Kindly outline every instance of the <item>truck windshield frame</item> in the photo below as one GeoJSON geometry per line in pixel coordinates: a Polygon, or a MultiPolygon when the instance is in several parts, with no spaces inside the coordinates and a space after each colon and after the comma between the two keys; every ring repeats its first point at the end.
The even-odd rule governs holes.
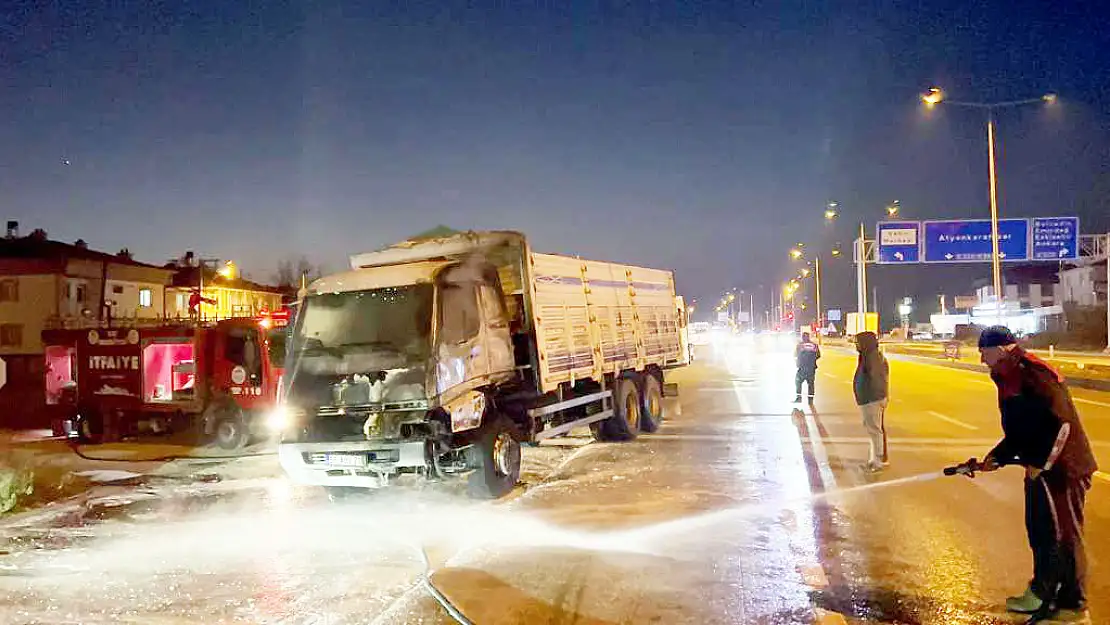
{"type": "Polygon", "coordinates": [[[349,356],[374,352],[398,357],[409,365],[424,362],[431,354],[435,286],[429,283],[353,291],[311,294],[305,297],[296,318],[295,327],[290,338],[290,353],[300,357],[320,355],[343,359],[349,356]]]}

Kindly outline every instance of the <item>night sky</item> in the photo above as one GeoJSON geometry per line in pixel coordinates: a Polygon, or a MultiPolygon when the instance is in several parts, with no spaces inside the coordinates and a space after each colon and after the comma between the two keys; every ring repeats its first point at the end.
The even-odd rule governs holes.
{"type": "MultiPolygon", "coordinates": [[[[675,269],[683,292],[704,300],[729,287],[768,290],[790,274],[786,250],[793,242],[847,242],[862,219],[871,231],[888,201],[899,199],[906,218],[988,216],[984,118],[974,111],[952,108],[925,112],[916,97],[927,87],[941,84],[954,99],[1011,99],[1058,92],[1058,104],[1004,112],[999,119],[1002,215],[1079,214],[1088,233],[1110,229],[1110,3],[1033,0],[841,2],[563,2],[544,8],[525,2],[295,2],[227,0],[206,2],[8,2],[0,16],[0,219],[19,219],[24,233],[38,226],[59,240],[85,239],[96,249],[129,248],[141,259],[159,263],[190,248],[205,256],[236,259],[255,278],[269,278],[281,258],[302,255],[340,269],[347,254],[376,248],[442,223],[458,229],[523,229],[538,249],[675,269]],[[831,231],[823,225],[822,210],[829,199],[841,203],[843,218],[831,231]]],[[[881,296],[969,292],[971,278],[990,275],[983,265],[962,269],[882,269],[874,273],[881,296]]],[[[851,270],[843,262],[827,271],[826,300],[854,304],[851,270]]]]}

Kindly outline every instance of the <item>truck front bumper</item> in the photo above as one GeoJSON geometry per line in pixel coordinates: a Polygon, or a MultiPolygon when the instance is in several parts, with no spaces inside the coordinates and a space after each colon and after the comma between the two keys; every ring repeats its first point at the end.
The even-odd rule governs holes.
{"type": "Polygon", "coordinates": [[[279,461],[286,473],[296,482],[310,485],[376,488],[384,486],[390,477],[403,472],[416,472],[423,468],[427,470],[426,446],[424,441],[400,442],[368,441],[357,441],[309,443],[281,443],[278,448],[279,461]]]}

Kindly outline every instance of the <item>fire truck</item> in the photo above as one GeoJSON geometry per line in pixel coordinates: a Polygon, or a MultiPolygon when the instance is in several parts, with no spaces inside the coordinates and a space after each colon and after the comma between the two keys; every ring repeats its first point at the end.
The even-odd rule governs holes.
{"type": "Polygon", "coordinates": [[[148,434],[190,434],[193,441],[235,450],[266,434],[263,416],[275,405],[281,384],[289,311],[277,311],[254,318],[240,318],[215,321],[192,320],[161,322],[156,325],[99,324],[92,327],[47,329],[42,334],[45,350],[46,404],[60,433],[83,442],[108,442],[148,434]]]}

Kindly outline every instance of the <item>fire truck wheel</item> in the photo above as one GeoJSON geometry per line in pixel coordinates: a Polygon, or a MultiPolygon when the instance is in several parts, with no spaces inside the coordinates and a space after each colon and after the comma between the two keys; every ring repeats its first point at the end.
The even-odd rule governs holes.
{"type": "Polygon", "coordinates": [[[239,450],[245,446],[249,438],[249,431],[246,421],[241,413],[237,412],[224,412],[217,416],[213,424],[212,442],[220,448],[228,450],[239,450]]]}
{"type": "Polygon", "coordinates": [[[103,419],[98,415],[92,412],[85,411],[77,415],[75,425],[78,441],[85,444],[94,444],[103,441],[103,419]]]}
{"type": "Polygon", "coordinates": [[[651,373],[643,375],[640,427],[641,431],[649,433],[656,432],[662,425],[664,418],[664,402],[661,382],[659,378],[651,373]]]}
{"type": "Polygon", "coordinates": [[[510,493],[519,480],[521,465],[521,453],[520,436],[514,423],[506,416],[498,414],[488,420],[484,419],[479,433],[470,450],[470,462],[475,471],[469,476],[468,492],[472,498],[489,499],[497,499],[510,493]]]}
{"type": "Polygon", "coordinates": [[[613,415],[602,421],[592,424],[591,430],[596,440],[606,442],[614,442],[629,441],[635,439],[641,427],[642,402],[638,386],[635,379],[631,376],[619,378],[616,382],[613,394],[613,415]]]}

